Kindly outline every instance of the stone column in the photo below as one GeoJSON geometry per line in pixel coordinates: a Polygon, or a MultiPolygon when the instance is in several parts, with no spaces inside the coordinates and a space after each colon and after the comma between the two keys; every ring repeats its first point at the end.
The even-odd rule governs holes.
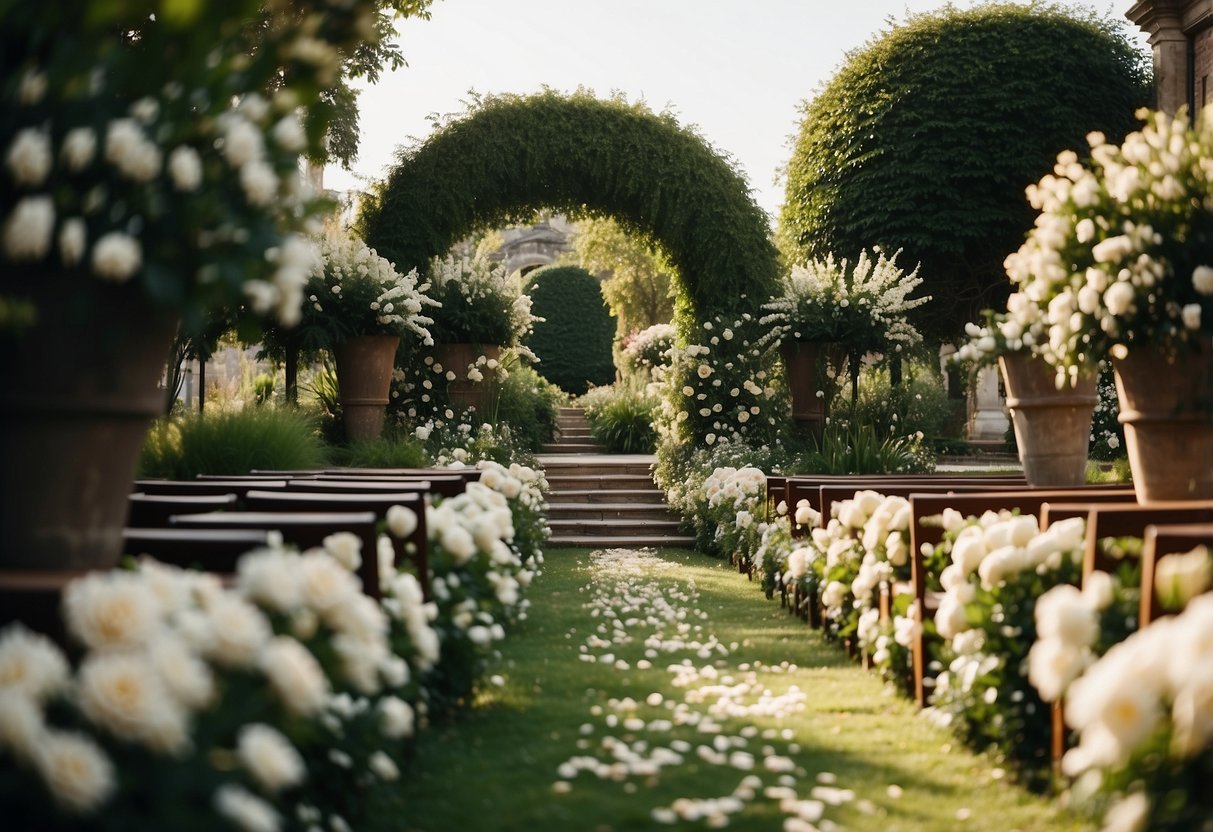
{"type": "Polygon", "coordinates": [[[973,394],[970,400],[970,415],[968,427],[968,438],[972,441],[1004,441],[1010,425],[1004,399],[1000,394],[999,385],[999,369],[995,366],[988,366],[980,369],[975,378],[973,394]]]}
{"type": "Polygon", "coordinates": [[[1188,80],[1188,39],[1183,30],[1183,6],[1193,4],[1177,0],[1141,0],[1126,12],[1126,17],[1149,35],[1148,41],[1153,50],[1153,60],[1158,109],[1173,114],[1189,101],[1188,80]]]}

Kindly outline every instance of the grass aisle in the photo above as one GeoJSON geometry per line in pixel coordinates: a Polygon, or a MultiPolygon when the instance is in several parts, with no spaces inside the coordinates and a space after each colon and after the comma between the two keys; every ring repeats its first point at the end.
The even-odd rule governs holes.
{"type": "Polygon", "coordinates": [[[1031,796],[1006,781],[989,761],[968,753],[948,735],[917,715],[912,705],[886,691],[877,677],[856,667],[726,565],[689,551],[591,553],[567,548],[546,553],[545,572],[533,586],[531,617],[507,640],[499,676],[456,723],[423,732],[414,769],[405,777],[402,827],[411,830],[633,830],[681,827],[803,831],[840,829],[897,832],[948,830],[1047,832],[1089,829],[1056,809],[1054,802],[1031,796]]]}

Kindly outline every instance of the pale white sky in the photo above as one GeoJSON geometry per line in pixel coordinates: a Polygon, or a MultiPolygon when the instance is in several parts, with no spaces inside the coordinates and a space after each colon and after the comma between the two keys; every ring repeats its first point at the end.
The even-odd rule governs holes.
{"type": "MultiPolygon", "coordinates": [[[[361,95],[361,148],[353,173],[332,167],[326,170],[325,186],[339,191],[359,187],[358,177],[379,178],[392,161],[395,148],[410,136],[425,137],[430,131],[429,114],[461,111],[469,88],[479,93],[532,93],[546,86],[567,92],[584,85],[603,96],[616,89],[658,111],[670,105],[684,124],[694,124],[711,143],[737,160],[761,207],[774,217],[783,199],[783,184],[774,184],[780,168],[790,156],[789,141],[799,123],[799,105],[830,78],[848,51],[861,46],[893,19],[943,6],[945,0],[435,0],[431,21],[405,20],[401,25],[401,43],[409,66],[387,76],[361,95]]],[[[1095,0],[1099,9],[1122,15],[1130,0],[1095,0]]],[[[969,8],[970,0],[958,0],[957,7],[969,8]]]]}

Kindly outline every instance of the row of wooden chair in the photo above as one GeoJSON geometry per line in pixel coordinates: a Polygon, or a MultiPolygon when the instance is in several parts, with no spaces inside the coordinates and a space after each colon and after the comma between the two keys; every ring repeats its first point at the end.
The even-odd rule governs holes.
{"type": "MultiPolygon", "coordinates": [[[[768,478],[768,508],[785,499],[792,515],[799,500],[806,500],[828,520],[831,505],[864,489],[908,498],[911,508],[910,552],[911,576],[909,584],[891,587],[891,593],[912,592],[920,618],[930,618],[939,600],[927,588],[923,547],[939,543],[945,530],[933,520],[949,508],[965,516],[979,516],[987,511],[1010,511],[1038,517],[1042,531],[1051,524],[1072,517],[1084,518],[1086,531],[1083,556],[1083,579],[1095,571],[1115,571],[1117,563],[1108,561],[1100,542],[1108,538],[1133,537],[1144,539],[1141,568],[1142,578],[1139,626],[1145,626],[1163,613],[1155,593],[1155,567],[1162,555],[1188,551],[1199,545],[1213,546],[1213,502],[1199,501],[1139,505],[1131,487],[1112,485],[1051,489],[1030,488],[998,476],[976,482],[974,477],[853,477],[841,485],[834,478],[816,477],[768,478]]],[[[920,629],[913,645],[914,695],[920,707],[926,704],[929,646],[920,629]]],[[[1060,703],[1051,710],[1054,763],[1059,762],[1068,742],[1060,703]]],[[[803,599],[809,606],[809,622],[821,622],[815,611],[816,599],[803,599]]]]}
{"type": "MultiPolygon", "coordinates": [[[[304,549],[322,546],[325,537],[337,532],[350,532],[360,539],[362,556],[358,572],[365,592],[377,598],[380,592],[378,540],[390,508],[403,505],[416,513],[417,527],[406,540],[392,539],[397,567],[415,570],[426,599],[430,595],[425,506],[431,496],[449,497],[463,492],[468,482],[480,479],[478,470],[388,469],[326,469],[302,471],[261,471],[243,476],[201,476],[194,480],[137,480],[129,500],[129,520],[123,535],[123,553],[134,556],[147,555],[166,563],[228,575],[234,573],[239,556],[279,535],[285,543],[304,549]]],[[[61,589],[83,572],[0,572],[0,626],[16,619],[62,640],[58,608],[61,589]]]]}

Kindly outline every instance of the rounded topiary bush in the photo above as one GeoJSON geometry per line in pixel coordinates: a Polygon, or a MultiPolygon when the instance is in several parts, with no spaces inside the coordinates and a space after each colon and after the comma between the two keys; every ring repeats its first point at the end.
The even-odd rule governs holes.
{"type": "Polygon", "coordinates": [[[983,308],[1000,306],[1010,289],[1002,261],[1021,244],[1036,214],[1023,192],[1048,172],[1060,150],[1086,148],[1086,134],[1101,130],[1114,144],[1138,124],[1133,113],[1150,100],[1149,57],[1129,38],[1125,21],[1062,5],[994,2],[963,10],[951,7],[908,17],[849,54],[837,74],[804,106],[804,116],[788,167],[779,234],[786,255],[795,261],[832,255],[851,258],[874,244],[902,254],[899,260],[909,268],[918,263],[932,301],[911,316],[927,337],[951,339],[983,308]]]}
{"type": "Polygon", "coordinates": [[[589,386],[611,383],[615,376],[612,346],[616,325],[603,298],[599,281],[583,268],[570,266],[541,268],[530,275],[528,292],[532,301],[532,313],[544,320],[535,323],[528,345],[539,359],[538,371],[543,376],[566,392],[576,395],[586,392],[589,386]]]}

